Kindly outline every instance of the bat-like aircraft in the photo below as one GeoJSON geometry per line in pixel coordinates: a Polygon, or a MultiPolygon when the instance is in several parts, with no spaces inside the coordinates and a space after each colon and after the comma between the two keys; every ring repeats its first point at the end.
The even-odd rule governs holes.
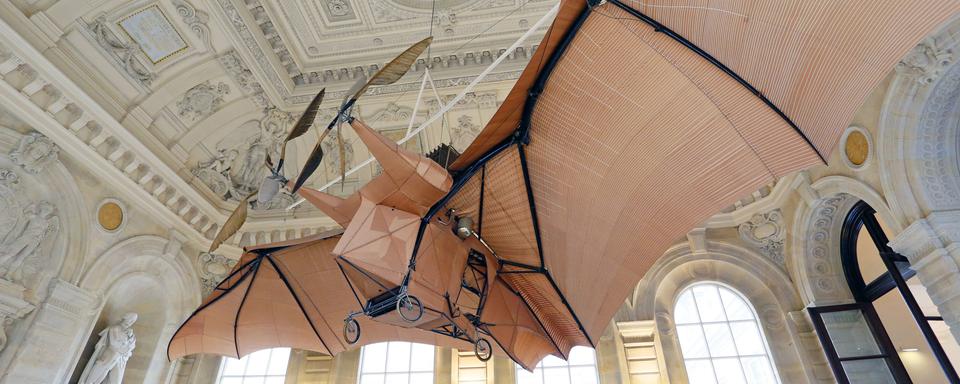
{"type": "MultiPolygon", "coordinates": [[[[482,360],[501,352],[529,370],[547,354],[565,358],[575,345],[593,346],[637,282],[664,251],[699,223],[734,201],[788,173],[825,162],[858,107],[894,65],[926,35],[960,9],[960,0],[807,1],[803,0],[724,2],[716,7],[657,1],[605,1],[563,0],[555,20],[511,92],[478,137],[454,162],[447,150],[443,166],[423,155],[402,149],[349,113],[366,88],[398,81],[430,42],[429,38],[414,45],[370,78],[359,81],[320,137],[348,123],[380,163],[384,172],[345,199],[302,186],[323,158],[319,142],[295,181],[288,181],[281,173],[285,149],[260,189],[258,199],[266,202],[286,185],[343,226],[342,230],[289,241],[248,247],[235,268],[174,335],[167,350],[170,359],[201,352],[236,357],[264,348],[286,346],[333,354],[374,342],[402,340],[473,349],[482,360]]],[[[229,218],[212,244],[211,251],[241,228],[249,196],[229,218]]],[[[324,96],[321,90],[288,136],[290,141],[309,131],[324,96]]]]}

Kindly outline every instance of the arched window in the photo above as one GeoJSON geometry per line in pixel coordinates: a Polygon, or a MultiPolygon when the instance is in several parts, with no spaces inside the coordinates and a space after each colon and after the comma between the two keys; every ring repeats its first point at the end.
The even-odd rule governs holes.
{"type": "Polygon", "coordinates": [[[363,346],[361,353],[361,358],[358,382],[362,384],[433,384],[434,359],[435,347],[431,345],[405,342],[386,342],[363,346]]]}
{"type": "Polygon", "coordinates": [[[674,310],[674,319],[689,382],[693,384],[740,383],[780,383],[779,378],[774,367],[767,342],[758,322],[755,311],[743,296],[729,287],[716,283],[706,282],[695,284],[683,290],[678,297],[674,310]]]}
{"type": "Polygon", "coordinates": [[[222,362],[217,384],[284,384],[290,353],[290,348],[275,348],[262,350],[252,353],[240,359],[226,358],[222,362]]]}
{"type": "Polygon", "coordinates": [[[599,383],[595,351],[591,348],[585,347],[574,347],[571,351],[567,362],[554,356],[548,356],[539,363],[533,372],[529,372],[516,364],[516,384],[595,384],[599,383]]]}
{"type": "Polygon", "coordinates": [[[859,383],[960,382],[960,378],[947,353],[957,350],[957,345],[922,285],[911,280],[916,274],[907,258],[891,249],[886,227],[874,209],[861,200],[853,206],[844,220],[840,238],[840,255],[844,274],[855,302],[851,303],[807,308],[838,383],[859,383]],[[941,369],[937,371],[930,362],[937,362],[941,369]],[[943,336],[943,340],[938,338],[938,328],[943,336]],[[887,332],[886,326],[892,326],[891,332],[887,332]]]}

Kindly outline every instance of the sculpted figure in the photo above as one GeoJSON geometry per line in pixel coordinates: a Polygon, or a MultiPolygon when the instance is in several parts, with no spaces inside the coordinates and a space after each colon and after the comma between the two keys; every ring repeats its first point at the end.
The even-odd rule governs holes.
{"type": "Polygon", "coordinates": [[[126,313],[118,323],[109,326],[99,333],[100,338],[96,345],[95,350],[84,370],[78,384],[120,384],[124,373],[126,363],[132,354],[137,340],[131,328],[139,316],[135,313],[126,313]]]}
{"type": "Polygon", "coordinates": [[[44,239],[51,233],[55,232],[58,228],[58,222],[55,217],[55,207],[46,201],[38,203],[31,204],[25,208],[22,215],[17,221],[14,226],[0,241],[0,268],[3,272],[3,277],[9,280],[19,279],[19,273],[26,258],[34,254],[44,239]]]}

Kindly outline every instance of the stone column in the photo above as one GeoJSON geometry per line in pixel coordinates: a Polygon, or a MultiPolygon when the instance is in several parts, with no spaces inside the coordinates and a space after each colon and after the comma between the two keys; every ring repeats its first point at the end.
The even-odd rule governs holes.
{"type": "Polygon", "coordinates": [[[956,339],[960,342],[960,211],[941,211],[932,213],[924,219],[917,220],[890,241],[889,245],[892,249],[908,258],[920,281],[926,289],[933,302],[938,308],[945,321],[956,339]]]}

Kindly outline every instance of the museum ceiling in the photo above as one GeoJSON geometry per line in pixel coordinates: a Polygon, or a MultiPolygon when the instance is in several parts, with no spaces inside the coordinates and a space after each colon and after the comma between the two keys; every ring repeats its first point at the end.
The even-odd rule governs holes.
{"type": "MultiPolygon", "coordinates": [[[[101,152],[114,153],[110,161],[126,174],[136,174],[136,181],[161,203],[179,212],[202,212],[203,219],[184,218],[208,239],[238,199],[256,188],[265,173],[265,157],[277,158],[278,146],[308,101],[323,87],[327,96],[317,120],[325,123],[361,72],[369,75],[409,45],[433,33],[434,43],[405,77],[393,85],[371,88],[354,112],[388,137],[399,139],[439,109],[501,54],[509,58],[443,117],[405,144],[408,148],[425,152],[444,142],[463,150],[502,101],[543,35],[540,30],[513,52],[505,50],[555,5],[556,0],[166,0],[134,1],[106,0],[85,2],[12,0],[19,13],[3,12],[5,21],[33,40],[31,44],[114,121],[108,125],[74,121],[76,136],[101,152]],[[438,91],[427,88],[419,105],[417,100],[427,66],[438,91]],[[99,146],[141,148],[150,154],[134,150],[117,153],[99,146]]],[[[281,194],[268,204],[255,207],[248,232],[241,231],[242,244],[300,235],[336,225],[317,211],[305,206],[287,210],[295,198],[281,194]]],[[[331,136],[322,144],[330,155],[308,184],[319,188],[340,175],[336,140],[331,136]]],[[[294,176],[319,136],[314,131],[290,145],[285,173],[294,176]]],[[[329,188],[332,193],[349,194],[381,171],[375,162],[329,188]]],[[[349,129],[344,130],[344,157],[351,166],[370,157],[349,129]]]]}

